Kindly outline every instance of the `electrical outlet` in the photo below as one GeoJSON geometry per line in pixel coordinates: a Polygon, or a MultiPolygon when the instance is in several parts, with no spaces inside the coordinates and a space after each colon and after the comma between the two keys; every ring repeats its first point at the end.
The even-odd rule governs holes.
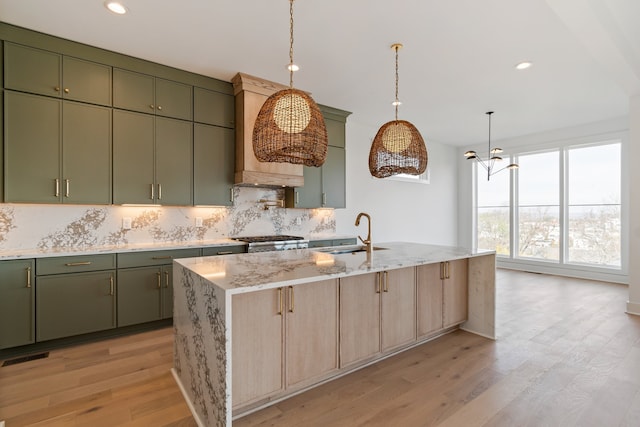
{"type": "Polygon", "coordinates": [[[296,217],[295,220],[296,225],[300,226],[302,221],[300,217],[296,217]]]}
{"type": "Polygon", "coordinates": [[[122,228],[125,230],[130,230],[132,227],[132,221],[131,217],[123,217],[122,224],[122,228]]]}
{"type": "Polygon", "coordinates": [[[201,217],[196,217],[195,220],[195,226],[198,227],[203,227],[203,218],[201,217]]]}

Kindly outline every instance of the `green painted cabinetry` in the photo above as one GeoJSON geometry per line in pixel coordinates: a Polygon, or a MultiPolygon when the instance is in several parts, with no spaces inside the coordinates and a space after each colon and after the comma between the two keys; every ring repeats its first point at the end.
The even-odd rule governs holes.
{"type": "Polygon", "coordinates": [[[43,341],[110,329],[116,327],[116,293],[115,270],[115,254],[46,258],[36,259],[36,341],[43,341]]]}
{"type": "Polygon", "coordinates": [[[234,182],[235,154],[234,130],[216,126],[194,123],[194,185],[194,197],[193,204],[198,205],[207,205],[228,206],[232,204],[233,200],[232,194],[234,182]]]}
{"type": "Polygon", "coordinates": [[[226,245],[224,246],[216,246],[206,247],[202,248],[202,256],[209,256],[226,255],[240,253],[246,253],[247,249],[246,245],[234,245],[230,246],[226,245]]]}
{"type": "Polygon", "coordinates": [[[5,61],[4,86],[8,89],[61,98],[103,105],[111,105],[111,67],[109,66],[31,47],[7,42],[4,51],[5,61]]]}
{"type": "Polygon", "coordinates": [[[113,204],[141,204],[188,205],[192,203],[193,157],[192,122],[177,120],[120,110],[113,110],[113,204]]]}
{"type": "Polygon", "coordinates": [[[193,90],[192,86],[177,82],[159,78],[149,75],[116,68],[113,72],[113,105],[117,108],[135,111],[186,120],[193,120],[193,90]]]}
{"type": "Polygon", "coordinates": [[[27,260],[18,260],[0,261],[0,349],[35,343],[35,300],[34,285],[35,263],[33,259],[27,260]]]}
{"type": "Polygon", "coordinates": [[[194,122],[230,128],[235,128],[235,101],[232,95],[206,89],[194,87],[194,122]]]}
{"type": "Polygon", "coordinates": [[[173,309],[173,290],[172,263],[173,259],[192,257],[200,256],[200,249],[184,249],[161,251],[137,252],[118,254],[118,297],[117,301],[118,309],[118,327],[143,323],[172,317],[173,309]]]}
{"type": "Polygon", "coordinates": [[[317,208],[321,207],[342,208],[346,207],[346,194],[345,189],[346,185],[345,142],[345,130],[346,118],[350,113],[345,111],[319,105],[324,117],[328,136],[328,143],[327,156],[324,164],[318,168],[304,166],[303,170],[304,176],[304,187],[288,188],[285,192],[285,202],[287,207],[294,208],[317,208]]]}
{"type": "Polygon", "coordinates": [[[109,204],[111,200],[111,109],[104,107],[11,91],[5,91],[5,124],[4,128],[5,150],[5,202],[73,203],[80,204],[109,204]],[[34,126],[33,117],[38,117],[38,125],[34,126]]]}

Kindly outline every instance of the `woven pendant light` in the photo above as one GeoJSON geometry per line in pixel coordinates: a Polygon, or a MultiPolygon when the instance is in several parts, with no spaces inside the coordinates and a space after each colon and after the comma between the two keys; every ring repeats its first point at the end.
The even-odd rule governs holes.
{"type": "Polygon", "coordinates": [[[324,119],[316,103],[308,94],[293,87],[293,72],[298,68],[293,63],[293,0],[290,0],[290,62],[288,67],[290,75],[290,87],[272,94],[264,103],[259,113],[254,126],[252,139],[255,156],[260,162],[274,162],[300,164],[307,166],[318,167],[322,165],[326,158],[328,139],[324,119]]]}
{"type": "Polygon", "coordinates": [[[398,108],[400,104],[398,97],[398,51],[403,45],[398,43],[391,46],[395,51],[396,70],[395,79],[395,100],[393,104],[395,108],[395,120],[385,123],[378,131],[373,141],[369,156],[369,167],[371,175],[378,178],[383,178],[398,174],[420,175],[426,170],[428,158],[425,143],[420,133],[412,123],[404,120],[398,120],[398,108]]]}

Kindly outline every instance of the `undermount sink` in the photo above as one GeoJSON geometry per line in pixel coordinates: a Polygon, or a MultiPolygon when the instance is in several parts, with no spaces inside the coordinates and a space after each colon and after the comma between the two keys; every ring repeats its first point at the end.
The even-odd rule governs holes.
{"type": "MultiPolygon", "coordinates": [[[[334,247],[321,249],[317,249],[317,251],[328,253],[333,255],[344,254],[353,253],[351,254],[362,252],[366,252],[366,246],[347,246],[345,247],[334,247]]],[[[372,251],[386,250],[389,248],[380,247],[376,247],[372,247],[372,251]]]]}

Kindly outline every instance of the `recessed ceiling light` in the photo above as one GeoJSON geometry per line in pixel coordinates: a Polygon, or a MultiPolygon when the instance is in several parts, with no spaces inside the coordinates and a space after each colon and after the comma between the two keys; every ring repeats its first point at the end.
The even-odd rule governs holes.
{"type": "Polygon", "coordinates": [[[104,4],[107,9],[112,12],[116,14],[122,15],[127,13],[127,8],[121,3],[114,1],[106,1],[104,4]]]}
{"type": "Polygon", "coordinates": [[[532,62],[526,61],[524,61],[519,63],[514,67],[518,70],[524,70],[531,67],[532,66],[532,62]]]}

